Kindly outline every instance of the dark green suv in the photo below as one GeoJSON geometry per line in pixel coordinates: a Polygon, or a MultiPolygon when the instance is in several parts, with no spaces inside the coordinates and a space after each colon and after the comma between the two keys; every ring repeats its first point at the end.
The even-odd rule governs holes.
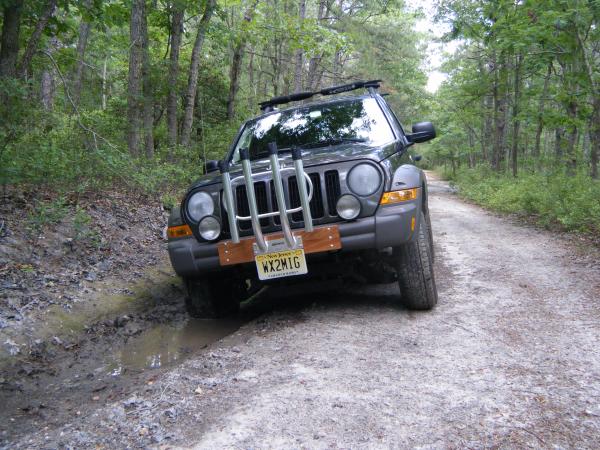
{"type": "Polygon", "coordinates": [[[372,282],[399,282],[401,293],[397,301],[411,309],[429,310],[438,302],[433,267],[433,246],[427,199],[427,185],[424,173],[413,164],[410,146],[436,137],[432,123],[424,122],[414,125],[411,133],[406,133],[390,107],[378,92],[380,81],[374,80],[275,98],[261,104],[262,114],[244,123],[224,160],[207,162],[206,174],[190,187],[179,208],[172,210],[168,230],[168,248],[173,268],[185,281],[188,292],[186,304],[190,315],[197,317],[221,316],[236,311],[240,303],[265,285],[286,285],[334,279],[354,278],[372,282]],[[321,95],[319,100],[277,110],[279,105],[321,95]],[[354,95],[354,90],[365,90],[364,94],[354,95]]]}

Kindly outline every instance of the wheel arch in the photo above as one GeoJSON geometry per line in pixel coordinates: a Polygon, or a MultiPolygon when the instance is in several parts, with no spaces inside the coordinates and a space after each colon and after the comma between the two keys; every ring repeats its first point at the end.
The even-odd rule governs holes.
{"type": "Polygon", "coordinates": [[[424,172],[419,168],[411,164],[403,164],[395,169],[392,175],[391,185],[390,190],[394,190],[416,188],[421,188],[422,195],[421,193],[422,200],[420,205],[423,209],[424,213],[427,214],[428,210],[428,202],[427,181],[424,172]]]}

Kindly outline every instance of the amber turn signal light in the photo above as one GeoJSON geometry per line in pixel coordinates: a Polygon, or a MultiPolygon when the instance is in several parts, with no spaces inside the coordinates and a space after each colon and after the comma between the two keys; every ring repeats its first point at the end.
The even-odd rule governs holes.
{"type": "Polygon", "coordinates": [[[385,205],[398,203],[413,200],[417,198],[417,188],[408,189],[388,192],[384,192],[380,202],[381,205],[385,205]]]}
{"type": "Polygon", "coordinates": [[[179,226],[169,227],[167,231],[168,238],[172,239],[175,238],[180,238],[188,236],[190,236],[193,234],[191,228],[187,225],[183,225],[179,226]]]}

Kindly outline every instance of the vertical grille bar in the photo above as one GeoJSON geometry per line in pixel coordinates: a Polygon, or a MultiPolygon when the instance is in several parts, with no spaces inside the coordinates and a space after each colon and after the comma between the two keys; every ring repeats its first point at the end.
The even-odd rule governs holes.
{"type": "MultiPolygon", "coordinates": [[[[220,202],[220,214],[222,225],[223,232],[226,234],[230,233],[229,221],[227,219],[227,213],[225,209],[225,202],[222,200],[220,202]]],[[[220,193],[220,199],[223,199],[223,190],[221,190],[220,193]]],[[[234,200],[235,202],[235,198],[234,196],[234,200]]]]}
{"type": "MultiPolygon", "coordinates": [[[[249,216],[249,207],[246,192],[246,185],[241,185],[236,188],[236,201],[238,209],[238,216],[249,216]]],[[[238,221],[240,230],[247,230],[251,229],[251,223],[248,219],[247,221],[238,221]]]]}
{"type": "Polygon", "coordinates": [[[335,170],[325,172],[326,197],[327,196],[328,209],[329,215],[334,217],[337,216],[336,203],[339,198],[341,193],[339,177],[339,173],[335,170]]]}
{"type": "MultiPolygon", "coordinates": [[[[295,176],[291,176],[288,181],[289,191],[290,204],[290,208],[295,208],[299,207],[301,203],[299,194],[297,181],[295,176]]],[[[303,218],[301,212],[297,212],[292,214],[292,222],[301,222],[303,218]]]]}
{"type": "MultiPolygon", "coordinates": [[[[311,173],[309,176],[313,185],[313,195],[310,204],[311,216],[315,219],[323,218],[324,214],[323,195],[321,191],[321,185],[319,173],[311,173]]],[[[295,176],[291,176],[288,183],[289,185],[290,208],[295,208],[301,205],[297,181],[295,176]]],[[[297,212],[292,214],[292,220],[295,222],[303,222],[303,217],[302,212],[297,212]]]]}
{"type": "MultiPolygon", "coordinates": [[[[254,185],[256,199],[257,201],[257,206],[259,214],[265,213],[269,212],[269,208],[267,200],[266,182],[256,182],[254,185]]],[[[261,218],[260,221],[261,226],[265,227],[269,225],[269,218],[261,218]]]]}
{"type": "MultiPolygon", "coordinates": [[[[271,179],[270,183],[271,205],[271,211],[278,211],[278,204],[275,192],[274,183],[271,179]]],[[[277,227],[281,225],[280,218],[279,216],[274,216],[273,219],[274,223],[277,227]]]]}
{"type": "Polygon", "coordinates": [[[323,194],[322,193],[321,182],[319,173],[312,173],[309,175],[313,185],[313,196],[310,203],[311,214],[313,218],[322,218],[324,215],[323,194]]]}

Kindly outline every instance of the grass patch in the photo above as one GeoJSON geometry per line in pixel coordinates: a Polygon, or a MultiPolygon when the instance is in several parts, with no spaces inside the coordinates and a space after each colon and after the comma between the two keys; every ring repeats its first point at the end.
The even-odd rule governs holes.
{"type": "Polygon", "coordinates": [[[558,227],[564,230],[600,234],[600,183],[592,180],[584,173],[569,177],[564,172],[553,172],[530,174],[522,174],[515,178],[507,174],[498,174],[485,167],[478,167],[473,169],[464,168],[457,170],[455,175],[441,171],[442,175],[459,189],[459,195],[480,205],[498,212],[518,214],[530,217],[538,224],[547,227],[558,227]]]}

